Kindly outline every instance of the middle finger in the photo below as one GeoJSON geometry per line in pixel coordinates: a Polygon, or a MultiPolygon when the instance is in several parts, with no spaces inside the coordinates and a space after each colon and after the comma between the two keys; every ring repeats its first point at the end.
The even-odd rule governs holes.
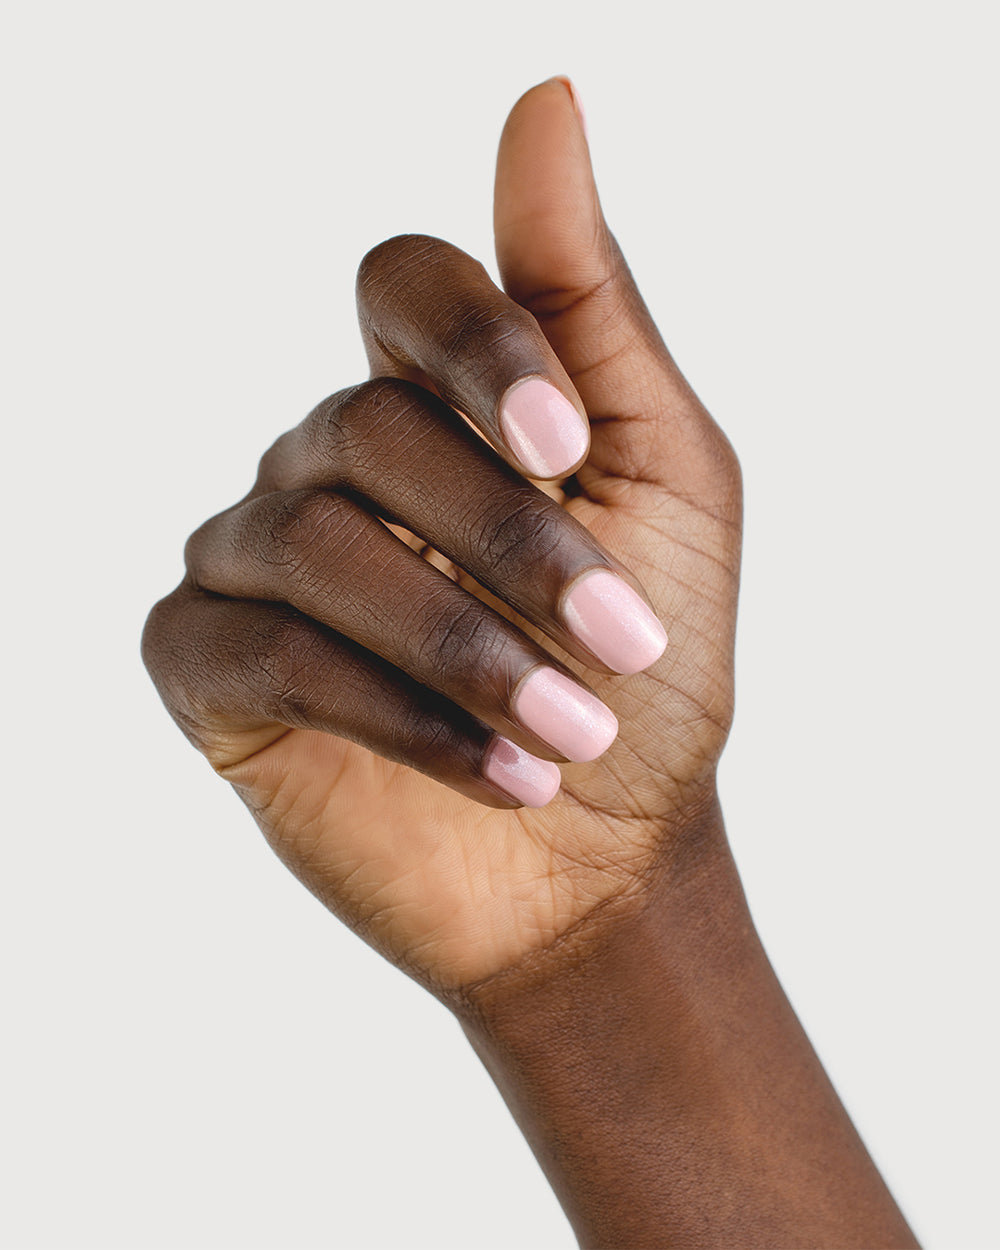
{"type": "Polygon", "coordinates": [[[369,500],[386,520],[408,527],[588,667],[631,675],[649,666],[663,653],[667,636],[635,578],[572,515],[509,466],[447,404],[416,385],[395,379],[380,379],[333,396],[273,446],[263,459],[254,494],[303,489],[332,489],[369,500]]]}

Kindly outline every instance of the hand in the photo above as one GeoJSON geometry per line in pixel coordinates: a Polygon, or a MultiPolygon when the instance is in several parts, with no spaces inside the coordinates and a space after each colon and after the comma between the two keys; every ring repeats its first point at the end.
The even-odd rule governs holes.
{"type": "Polygon", "coordinates": [[[507,120],[498,159],[495,212],[497,252],[505,296],[476,262],[444,242],[416,236],[390,240],[364,258],[358,282],[360,316],[374,380],[331,397],[266,452],[252,492],[191,536],[184,582],[150,613],[144,656],[170,712],[220,774],[233,784],[284,861],[326,904],[399,965],[439,993],[462,989],[610,916],[644,890],[654,864],[698,846],[703,815],[714,808],[716,764],[730,724],[741,513],[740,477],[731,447],[684,381],[658,335],[601,213],[581,121],[566,83],[557,78],[526,93],[507,120]],[[663,654],[657,616],[671,634],[663,654]],[[549,480],[544,491],[523,475],[549,480]]]}
{"type": "Polygon", "coordinates": [[[326,904],[453,1008],[533,1149],[584,1246],[911,1246],[916,1244],[793,1014],[754,931],[715,801],[715,768],[730,724],[741,511],[740,473],[728,443],[687,387],[659,338],[599,210],[581,121],[565,81],[552,79],[521,98],[503,131],[497,171],[495,228],[504,295],[472,259],[439,240],[406,236],[378,246],[361,264],[358,303],[374,380],[333,396],[267,452],[248,498],[205,524],[189,541],[185,582],[152,611],[145,637],[145,658],[175,719],[247,802],[276,851],[326,904]]]}

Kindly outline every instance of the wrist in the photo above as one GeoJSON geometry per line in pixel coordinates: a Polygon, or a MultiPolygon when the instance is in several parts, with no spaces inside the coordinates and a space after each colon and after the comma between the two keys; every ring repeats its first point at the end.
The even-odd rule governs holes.
{"type": "Polygon", "coordinates": [[[650,943],[679,955],[683,947],[678,940],[709,910],[718,915],[736,908],[742,921],[747,918],[744,896],[728,843],[716,791],[712,786],[680,812],[663,833],[656,859],[644,866],[634,885],[603,900],[549,946],[530,952],[512,966],[465,986],[447,1001],[464,1026],[480,1030],[503,1029],[523,1011],[534,1012],[546,1003],[557,1005],[586,984],[588,996],[617,995],[645,966],[650,943]]]}
{"type": "Polygon", "coordinates": [[[701,826],[682,829],[640,896],[577,929],[543,956],[468,989],[455,1012],[528,1140],[584,1245],[643,1247],[682,1244],[909,1246],[916,1244],[851,1124],[776,980],[756,934],[724,833],[717,803],[702,809],[701,826]]]}

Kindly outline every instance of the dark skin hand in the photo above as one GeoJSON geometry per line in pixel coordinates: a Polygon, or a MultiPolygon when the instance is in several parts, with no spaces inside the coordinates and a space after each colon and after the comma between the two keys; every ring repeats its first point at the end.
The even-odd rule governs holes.
{"type": "Polygon", "coordinates": [[[496,1080],[586,1246],[911,1246],[916,1244],[839,1103],[767,963],[748,914],[717,808],[715,772],[732,718],[734,634],[741,538],[741,483],[734,451],[671,361],[602,216],[573,92],[558,78],[533,89],[516,104],[500,141],[494,221],[502,292],[476,261],[441,240],[409,235],[382,243],[361,262],[358,306],[373,379],[329,398],[264,454],[253,490],[189,539],[185,581],[150,613],[143,654],[167,707],[192,741],[242,797],[279,856],[330,909],[451,1007],[496,1080]]]}

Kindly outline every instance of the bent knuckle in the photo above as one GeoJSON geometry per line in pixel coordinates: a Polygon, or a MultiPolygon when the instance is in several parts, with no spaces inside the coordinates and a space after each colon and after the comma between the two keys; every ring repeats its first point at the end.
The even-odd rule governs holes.
{"type": "Polygon", "coordinates": [[[312,566],[323,560],[328,560],[346,545],[357,528],[357,510],[344,498],[328,491],[303,490],[285,494],[259,523],[251,526],[245,538],[259,562],[291,579],[299,578],[312,566]]]}
{"type": "Polygon", "coordinates": [[[536,322],[529,312],[510,302],[485,301],[480,296],[458,301],[450,310],[449,319],[442,331],[440,349],[443,359],[450,370],[468,372],[476,369],[483,358],[507,358],[518,362],[527,355],[533,358],[537,351],[540,332],[536,322]]]}
{"type": "Polygon", "coordinates": [[[379,377],[358,385],[340,396],[336,408],[317,414],[313,424],[312,437],[317,443],[320,454],[338,465],[341,473],[349,478],[352,468],[373,448],[383,448],[388,441],[405,438],[412,432],[427,395],[418,385],[392,377],[379,377]]]}
{"type": "Polygon", "coordinates": [[[302,425],[306,443],[311,453],[310,458],[330,466],[331,485],[339,477],[340,467],[357,437],[357,418],[359,393],[363,390],[363,384],[337,392],[320,402],[308,415],[302,425]]]}
{"type": "Polygon", "coordinates": [[[311,709],[315,701],[314,692],[318,673],[316,637],[301,619],[287,612],[272,614],[261,628],[254,645],[247,650],[255,671],[248,675],[249,682],[258,689],[264,715],[285,724],[308,724],[311,709]]]}
{"type": "Polygon", "coordinates": [[[403,418],[412,418],[427,394],[416,384],[398,378],[385,376],[374,378],[357,386],[344,406],[345,410],[342,417],[343,428],[355,438],[370,437],[373,428],[378,428],[380,438],[388,424],[392,424],[403,418]]]}
{"type": "Polygon", "coordinates": [[[386,753],[391,758],[438,775],[444,765],[449,771],[459,771],[464,758],[470,754],[469,734],[475,731],[475,723],[470,716],[431,691],[398,710],[386,727],[386,753]]]}
{"type": "Polygon", "coordinates": [[[419,667],[437,682],[444,682],[446,678],[454,679],[456,673],[471,675],[493,669],[500,660],[503,640],[494,621],[478,601],[474,600],[456,610],[453,603],[444,606],[420,648],[419,667]]]}
{"type": "Polygon", "coordinates": [[[295,455],[291,448],[294,443],[295,430],[282,433],[259,459],[254,488],[255,492],[266,493],[288,488],[290,462],[295,455]]]}
{"type": "Polygon", "coordinates": [[[169,659],[176,646],[181,614],[181,587],[156,602],[146,618],[141,639],[140,649],[143,662],[158,689],[162,689],[162,679],[165,659],[169,659]]]}
{"type": "Polygon", "coordinates": [[[196,584],[200,583],[211,561],[211,555],[217,544],[219,524],[220,518],[225,514],[220,514],[203,522],[186,540],[183,553],[184,565],[196,584]]]}
{"type": "Polygon", "coordinates": [[[328,396],[315,406],[298,424],[278,437],[260,458],[253,493],[257,495],[294,488],[296,482],[301,483],[304,465],[317,458],[308,451],[320,451],[322,458],[321,463],[328,467],[328,480],[331,485],[335,485],[338,475],[338,461],[335,453],[339,444],[340,410],[355,388],[347,388],[328,396]],[[304,443],[307,454],[303,457],[304,443]]]}
{"type": "Polygon", "coordinates": [[[490,566],[503,575],[516,576],[547,565],[557,552],[565,536],[560,517],[534,499],[521,502],[511,510],[498,516],[495,511],[484,520],[483,526],[485,554],[490,566]]]}
{"type": "Polygon", "coordinates": [[[204,727],[219,715],[218,699],[212,693],[218,689],[218,674],[233,667],[233,647],[228,644],[228,634],[220,635],[216,627],[220,606],[217,602],[203,598],[189,580],[184,580],[177,589],[154,605],[147,619],[142,638],[142,658],[151,678],[171,716],[197,748],[204,751],[204,727]]]}
{"type": "Polygon", "coordinates": [[[398,278],[401,273],[415,266],[424,266],[452,246],[439,239],[428,235],[407,233],[392,237],[377,244],[366,253],[359,264],[356,283],[359,304],[363,307],[377,300],[398,278]]]}

